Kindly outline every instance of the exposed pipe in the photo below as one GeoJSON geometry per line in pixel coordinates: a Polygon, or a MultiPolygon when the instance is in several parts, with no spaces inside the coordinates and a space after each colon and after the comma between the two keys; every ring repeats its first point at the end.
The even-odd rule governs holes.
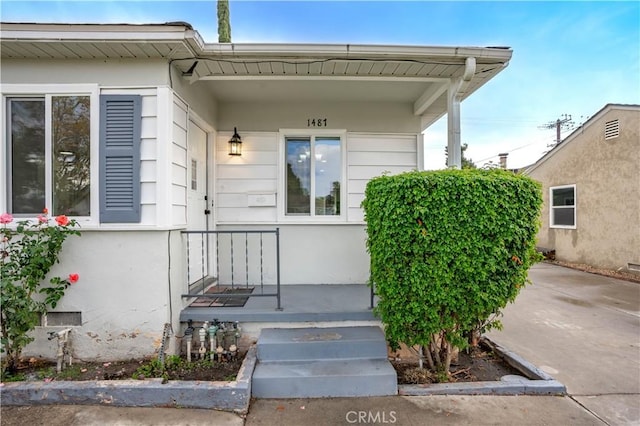
{"type": "Polygon", "coordinates": [[[200,359],[204,359],[206,352],[206,340],[205,342],[207,331],[208,333],[208,321],[205,321],[203,325],[199,330],[200,347],[198,353],[199,351],[199,357],[200,359]]]}
{"type": "Polygon", "coordinates": [[[188,321],[188,326],[185,330],[184,335],[184,337],[187,343],[187,361],[190,363],[192,359],[191,348],[192,350],[192,342],[194,329],[192,325],[194,323],[193,322],[190,318],[188,321]]]}
{"type": "MultiPolygon", "coordinates": [[[[232,322],[221,322],[217,319],[214,319],[210,322],[206,321],[202,323],[202,327],[197,328],[200,346],[197,351],[197,357],[204,360],[208,356],[211,361],[216,361],[221,362],[235,360],[239,351],[239,346],[238,344],[242,334],[242,329],[238,321],[232,322]]],[[[197,329],[193,327],[193,321],[188,319],[188,327],[185,329],[183,338],[186,342],[187,350],[187,361],[192,363],[192,357],[194,353],[193,342],[194,333],[197,329]]]]}
{"type": "Polygon", "coordinates": [[[211,326],[208,329],[209,336],[210,350],[210,360],[214,362],[216,343],[216,336],[218,328],[219,323],[217,319],[213,319],[211,326]]]}
{"type": "Polygon", "coordinates": [[[69,343],[70,339],[71,328],[69,328],[58,331],[49,332],[48,340],[52,340],[56,337],[58,346],[57,351],[57,373],[60,373],[66,365],[71,366],[72,364],[72,357],[67,344],[69,343]]]}

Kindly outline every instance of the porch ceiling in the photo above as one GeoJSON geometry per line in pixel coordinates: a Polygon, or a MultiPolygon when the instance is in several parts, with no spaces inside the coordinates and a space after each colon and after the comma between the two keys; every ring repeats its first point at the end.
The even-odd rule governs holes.
{"type": "Polygon", "coordinates": [[[307,100],[373,102],[404,102],[413,104],[413,114],[422,116],[425,127],[447,112],[446,92],[452,80],[462,77],[465,71],[465,59],[474,57],[476,65],[473,77],[461,96],[462,101],[482,86],[507,66],[512,54],[511,49],[500,47],[389,46],[371,45],[279,44],[207,44],[188,23],[177,23],[137,25],[125,24],[32,24],[2,23],[0,27],[0,50],[2,59],[163,59],[174,65],[190,83],[203,82],[216,98],[223,102],[297,101],[307,100]]]}
{"type": "Polygon", "coordinates": [[[227,80],[203,81],[220,102],[280,102],[312,100],[316,101],[357,102],[413,102],[434,83],[414,81],[390,84],[388,82],[380,81],[325,79],[267,80],[227,80]]]}

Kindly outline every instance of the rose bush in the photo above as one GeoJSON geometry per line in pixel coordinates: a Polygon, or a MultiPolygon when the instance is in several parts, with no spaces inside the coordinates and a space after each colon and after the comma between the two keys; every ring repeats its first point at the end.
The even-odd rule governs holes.
{"type": "Polygon", "coordinates": [[[12,215],[5,213],[0,216],[0,257],[0,287],[1,335],[2,352],[6,353],[2,366],[2,371],[15,371],[23,349],[29,343],[35,339],[30,334],[39,323],[40,316],[56,306],[68,287],[79,280],[78,273],[71,273],[65,278],[57,276],[49,278],[49,285],[45,284],[45,280],[54,264],[58,263],[63,243],[69,235],[81,235],[76,228],[78,222],[63,215],[55,217],[52,224],[46,210],[34,220],[17,221],[14,226],[8,226],[14,222],[12,215]]]}

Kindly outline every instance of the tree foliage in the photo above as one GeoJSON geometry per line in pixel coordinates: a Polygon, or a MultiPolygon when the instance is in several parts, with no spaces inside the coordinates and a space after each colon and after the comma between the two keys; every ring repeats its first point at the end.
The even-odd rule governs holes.
{"type": "Polygon", "coordinates": [[[394,349],[401,343],[419,347],[429,367],[437,373],[448,373],[453,349],[467,346],[472,336],[478,337],[478,333],[499,325],[497,318],[501,309],[514,300],[522,287],[528,282],[528,269],[538,258],[535,245],[542,199],[540,185],[532,179],[501,170],[451,170],[411,172],[393,176],[383,176],[372,179],[367,185],[363,205],[367,227],[367,246],[371,259],[371,280],[380,299],[375,310],[385,325],[387,340],[394,349]]]}
{"type": "MultiPolygon", "coordinates": [[[[465,155],[465,152],[468,148],[468,144],[465,143],[461,145],[461,168],[464,169],[476,169],[477,167],[476,165],[471,158],[467,158],[465,155]]],[[[448,147],[445,147],[445,165],[449,166],[448,165],[448,147]]]]}
{"type": "Polygon", "coordinates": [[[218,0],[217,3],[218,32],[218,43],[230,43],[231,41],[230,15],[229,10],[229,0],[218,0]]]}

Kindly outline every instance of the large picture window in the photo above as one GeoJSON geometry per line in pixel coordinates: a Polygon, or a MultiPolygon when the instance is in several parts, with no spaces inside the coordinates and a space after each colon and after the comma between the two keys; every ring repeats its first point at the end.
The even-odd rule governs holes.
{"type": "Polygon", "coordinates": [[[341,138],[330,136],[311,136],[307,137],[285,137],[286,170],[285,179],[286,196],[285,203],[285,215],[292,216],[324,217],[341,215],[342,150],[341,138]]]}
{"type": "Polygon", "coordinates": [[[90,96],[64,95],[37,97],[7,98],[7,107],[8,159],[8,180],[9,208],[14,215],[32,216],[41,213],[45,207],[54,215],[90,216],[90,96]]]}
{"type": "Polygon", "coordinates": [[[550,187],[550,226],[556,228],[567,228],[576,229],[576,185],[567,185],[565,186],[550,187]]]}

